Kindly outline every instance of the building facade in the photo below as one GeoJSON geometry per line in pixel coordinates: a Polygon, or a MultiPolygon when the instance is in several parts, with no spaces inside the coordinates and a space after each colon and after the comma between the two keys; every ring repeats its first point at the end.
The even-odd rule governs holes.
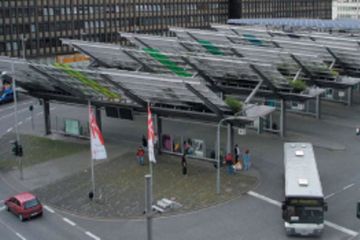
{"type": "Polygon", "coordinates": [[[360,0],[334,0],[333,3],[332,18],[335,19],[359,19],[360,11],[360,0]]]}
{"type": "Polygon", "coordinates": [[[230,18],[306,18],[327,19],[331,19],[332,15],[332,0],[230,0],[230,6],[229,8],[230,18]]]}
{"type": "Polygon", "coordinates": [[[118,31],[150,33],[160,34],[167,31],[168,26],[177,26],[193,28],[202,28],[207,27],[212,23],[225,23],[228,18],[229,0],[223,0],[0,0],[0,55],[13,56],[39,57],[67,53],[71,50],[61,44],[60,38],[74,38],[94,41],[109,42],[120,41],[118,31]]]}

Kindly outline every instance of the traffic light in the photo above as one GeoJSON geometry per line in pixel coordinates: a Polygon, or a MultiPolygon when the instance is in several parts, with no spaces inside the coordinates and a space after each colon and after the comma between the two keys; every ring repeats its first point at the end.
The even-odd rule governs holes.
{"type": "Polygon", "coordinates": [[[23,150],[21,145],[15,140],[16,141],[12,141],[11,144],[13,145],[12,150],[12,151],[16,157],[17,156],[22,157],[23,155],[23,150]]]}

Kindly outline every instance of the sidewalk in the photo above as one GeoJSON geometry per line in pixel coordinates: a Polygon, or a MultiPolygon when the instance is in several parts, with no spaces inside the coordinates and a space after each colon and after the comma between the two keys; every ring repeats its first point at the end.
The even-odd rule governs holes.
{"type": "MultiPolygon", "coordinates": [[[[30,190],[38,195],[41,200],[57,208],[85,216],[105,218],[126,218],[143,217],[145,186],[144,177],[149,171],[149,165],[141,166],[137,164],[135,157],[136,144],[125,140],[121,145],[118,138],[116,145],[107,143],[108,160],[95,162],[95,175],[97,191],[97,199],[93,201],[88,200],[88,193],[91,188],[89,165],[90,167],[90,151],[84,151],[24,168],[24,181],[19,181],[19,172],[15,170],[5,173],[5,177],[9,179],[20,190],[30,190]]],[[[216,178],[216,170],[211,163],[188,159],[188,176],[182,175],[179,157],[164,154],[157,156],[158,163],[154,166],[153,185],[154,202],[163,198],[173,199],[183,206],[179,209],[168,214],[175,214],[211,206],[240,196],[257,185],[258,181],[257,174],[255,170],[230,176],[226,174],[225,169],[221,169],[222,189],[222,195],[215,194],[216,178]]],[[[71,139],[71,141],[83,141],[71,139]]]]}

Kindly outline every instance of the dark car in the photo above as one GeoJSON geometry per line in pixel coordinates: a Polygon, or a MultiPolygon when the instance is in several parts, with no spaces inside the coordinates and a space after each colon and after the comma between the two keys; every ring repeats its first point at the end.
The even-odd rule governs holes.
{"type": "Polygon", "coordinates": [[[36,216],[41,216],[43,212],[43,208],[41,203],[40,202],[37,198],[37,197],[30,193],[26,192],[22,193],[21,193],[9,198],[5,201],[5,205],[7,208],[7,210],[12,212],[21,220],[19,221],[24,221],[25,219],[29,219],[36,216]]]}

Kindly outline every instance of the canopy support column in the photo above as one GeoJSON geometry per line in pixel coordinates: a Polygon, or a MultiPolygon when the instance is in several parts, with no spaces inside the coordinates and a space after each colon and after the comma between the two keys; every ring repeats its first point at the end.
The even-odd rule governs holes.
{"type": "Polygon", "coordinates": [[[101,132],[102,130],[102,125],[101,112],[101,108],[97,106],[95,106],[95,113],[96,121],[100,130],[101,132]]]}
{"type": "Polygon", "coordinates": [[[233,124],[229,123],[227,125],[227,150],[226,148],[227,152],[225,153],[232,153],[232,149],[234,145],[234,135],[233,124]]]}
{"type": "Polygon", "coordinates": [[[44,115],[45,131],[45,135],[50,135],[51,133],[51,129],[50,112],[50,107],[49,100],[45,99],[43,99],[43,109],[44,115]]]}
{"type": "Polygon", "coordinates": [[[283,99],[281,99],[280,102],[280,135],[281,137],[285,137],[286,131],[286,101],[283,99]]]}
{"type": "Polygon", "coordinates": [[[162,142],[161,143],[162,137],[162,120],[157,113],[156,115],[155,113],[154,117],[156,129],[156,134],[155,138],[158,138],[154,140],[156,141],[156,143],[155,145],[157,153],[160,154],[161,154],[161,150],[162,142]]]}
{"type": "Polygon", "coordinates": [[[316,119],[320,119],[321,117],[321,99],[319,94],[317,97],[316,95],[315,104],[315,111],[316,119]]]}
{"type": "Polygon", "coordinates": [[[348,90],[347,97],[347,106],[351,106],[352,104],[352,96],[353,92],[352,87],[350,87],[346,90],[348,90]]]}

